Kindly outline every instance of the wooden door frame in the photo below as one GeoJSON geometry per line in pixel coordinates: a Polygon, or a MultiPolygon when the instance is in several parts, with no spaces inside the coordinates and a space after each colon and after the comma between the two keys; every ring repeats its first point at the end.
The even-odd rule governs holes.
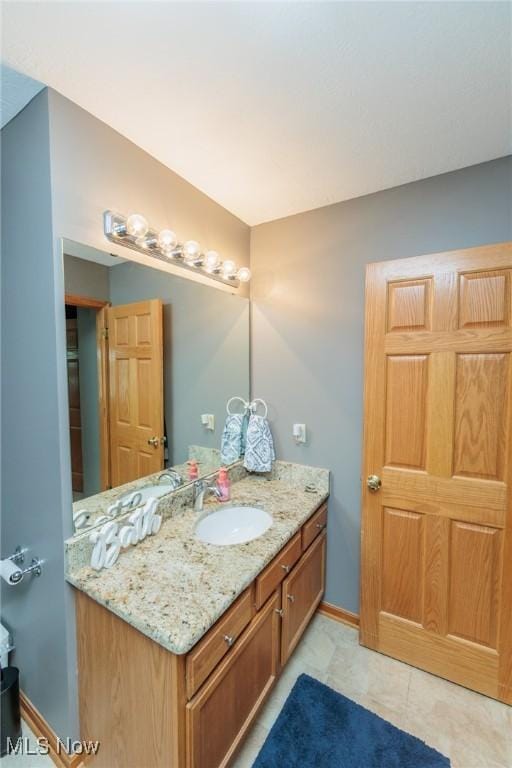
{"type": "Polygon", "coordinates": [[[108,365],[108,336],[107,309],[112,303],[76,294],[65,293],[65,304],[79,308],[88,308],[96,310],[96,338],[98,373],[99,432],[100,476],[100,491],[104,491],[110,488],[110,450],[109,427],[109,400],[108,396],[109,390],[108,365]]]}

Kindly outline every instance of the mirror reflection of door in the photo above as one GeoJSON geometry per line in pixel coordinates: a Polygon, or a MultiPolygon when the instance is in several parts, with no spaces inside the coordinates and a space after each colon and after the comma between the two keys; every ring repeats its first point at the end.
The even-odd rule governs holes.
{"type": "Polygon", "coordinates": [[[162,470],[164,466],[163,363],[162,302],[158,299],[111,307],[102,302],[84,297],[66,295],[67,364],[73,501],[87,497],[107,488],[123,484],[162,470]]]}
{"type": "Polygon", "coordinates": [[[109,380],[110,386],[109,409],[110,415],[111,483],[114,487],[162,470],[164,466],[163,362],[163,317],[161,300],[153,299],[129,304],[111,307],[107,310],[109,335],[109,380]]]}

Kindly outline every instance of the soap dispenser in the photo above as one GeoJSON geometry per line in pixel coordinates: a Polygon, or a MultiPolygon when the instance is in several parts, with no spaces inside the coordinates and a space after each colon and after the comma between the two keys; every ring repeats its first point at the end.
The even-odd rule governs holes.
{"type": "Polygon", "coordinates": [[[225,502],[230,500],[230,492],[231,482],[229,478],[227,470],[225,467],[221,467],[219,471],[217,482],[217,486],[220,492],[220,501],[225,502]]]}
{"type": "Polygon", "coordinates": [[[188,460],[188,477],[189,481],[194,481],[198,479],[199,472],[198,469],[198,464],[196,460],[188,460]]]}

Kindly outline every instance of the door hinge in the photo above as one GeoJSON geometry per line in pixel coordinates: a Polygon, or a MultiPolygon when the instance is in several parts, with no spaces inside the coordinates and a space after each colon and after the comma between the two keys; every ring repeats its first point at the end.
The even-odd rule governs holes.
{"type": "Polygon", "coordinates": [[[109,331],[107,327],[102,330],[102,335],[105,340],[108,340],[109,338],[109,331]]]}

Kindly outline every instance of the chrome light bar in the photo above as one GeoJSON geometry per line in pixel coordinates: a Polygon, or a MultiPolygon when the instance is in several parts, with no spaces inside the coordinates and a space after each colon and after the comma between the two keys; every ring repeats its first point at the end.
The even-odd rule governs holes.
{"type": "Polygon", "coordinates": [[[144,217],[139,214],[133,214],[127,217],[107,209],[104,213],[104,234],[109,241],[150,256],[162,262],[175,264],[183,270],[202,274],[211,279],[236,288],[243,282],[250,280],[251,274],[247,267],[237,268],[232,260],[221,261],[215,251],[202,252],[198,243],[194,241],[179,242],[170,230],[157,231],[149,226],[144,217]]]}

